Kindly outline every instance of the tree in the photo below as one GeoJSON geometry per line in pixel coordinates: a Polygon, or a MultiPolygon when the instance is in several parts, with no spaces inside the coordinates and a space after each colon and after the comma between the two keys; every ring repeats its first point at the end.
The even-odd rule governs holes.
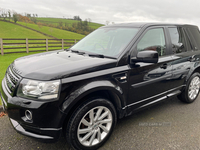
{"type": "Polygon", "coordinates": [[[91,23],[91,18],[88,18],[88,23],[91,23]]]}
{"type": "Polygon", "coordinates": [[[81,21],[82,19],[78,16],[74,16],[74,20],[78,20],[81,21]]]}
{"type": "Polygon", "coordinates": [[[32,21],[36,24],[37,24],[37,20],[34,16],[34,18],[32,18],[32,21]]]}
{"type": "Polygon", "coordinates": [[[110,21],[106,21],[106,25],[109,25],[110,21]]]}
{"type": "Polygon", "coordinates": [[[88,23],[87,18],[83,23],[84,26],[88,26],[88,23]]]}
{"type": "Polygon", "coordinates": [[[19,21],[25,22],[28,23],[32,21],[28,18],[29,17],[23,16],[19,14],[18,17],[19,15],[19,21]]]}
{"type": "Polygon", "coordinates": [[[31,16],[34,16],[29,19],[36,24],[37,24],[37,19],[36,19],[34,14],[31,16]]]}
{"type": "Polygon", "coordinates": [[[15,11],[13,14],[13,19],[15,23],[18,21],[18,17],[19,18],[17,13],[15,11]]]}
{"type": "Polygon", "coordinates": [[[88,34],[93,31],[95,30],[91,28],[90,28],[88,24],[88,21],[87,20],[83,21],[79,21],[72,24],[73,25],[66,28],[64,29],[67,30],[81,34],[87,35],[88,34]]]}
{"type": "Polygon", "coordinates": [[[0,18],[2,17],[1,14],[2,14],[1,11],[2,13],[2,8],[0,8],[0,18]]]}
{"type": "Polygon", "coordinates": [[[63,26],[63,22],[61,20],[58,24],[59,27],[62,27],[63,26]]]}
{"type": "Polygon", "coordinates": [[[67,22],[65,22],[65,27],[67,27],[67,22]]]}
{"type": "Polygon", "coordinates": [[[9,20],[10,22],[11,16],[11,12],[12,11],[8,10],[9,20]]]}
{"type": "Polygon", "coordinates": [[[4,21],[7,17],[7,13],[5,11],[4,17],[4,21]]]}
{"type": "Polygon", "coordinates": [[[30,18],[31,16],[31,14],[27,14],[27,17],[30,18]]]}
{"type": "Polygon", "coordinates": [[[2,8],[1,10],[2,14],[1,15],[4,19],[4,21],[7,16],[6,10],[2,8]]]}

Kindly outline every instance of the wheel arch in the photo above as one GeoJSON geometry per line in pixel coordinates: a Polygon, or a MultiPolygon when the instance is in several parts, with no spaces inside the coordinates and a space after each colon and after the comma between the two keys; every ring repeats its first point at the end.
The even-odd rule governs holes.
{"type": "MultiPolygon", "coordinates": [[[[62,106],[61,110],[67,115],[64,116],[66,117],[62,119],[63,121],[63,127],[67,124],[72,114],[77,110],[78,106],[80,106],[87,101],[90,100],[97,98],[104,98],[110,101],[114,106],[116,110],[117,114],[117,118],[122,118],[125,114],[125,110],[121,109],[125,106],[124,96],[123,98],[123,93],[120,87],[114,86],[112,83],[112,86],[108,84],[108,86],[95,84],[95,85],[99,85],[94,87],[90,86],[91,88],[89,89],[85,87],[80,88],[75,91],[74,92],[71,96],[67,97],[65,101],[62,106]],[[79,94],[78,97],[73,96],[76,95],[79,94]]],[[[87,84],[86,86],[88,86],[87,84]]]]}
{"type": "Polygon", "coordinates": [[[200,73],[200,66],[197,67],[197,69],[196,67],[192,73],[192,75],[195,71],[196,72],[200,73]]]}
{"type": "Polygon", "coordinates": [[[191,69],[186,78],[185,83],[186,84],[189,79],[192,75],[193,74],[196,72],[200,73],[200,65],[196,66],[195,68],[191,69]]]}

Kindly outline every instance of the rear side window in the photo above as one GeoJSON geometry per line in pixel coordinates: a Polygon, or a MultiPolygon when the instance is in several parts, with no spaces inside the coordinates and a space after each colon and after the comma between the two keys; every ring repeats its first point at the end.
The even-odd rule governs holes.
{"type": "Polygon", "coordinates": [[[192,37],[192,41],[194,41],[193,45],[194,44],[195,45],[195,49],[200,49],[200,33],[198,29],[196,28],[187,28],[189,31],[190,37],[192,37]]]}
{"type": "Polygon", "coordinates": [[[177,27],[170,27],[168,28],[169,30],[170,35],[171,39],[172,47],[173,52],[178,53],[184,52],[187,51],[187,47],[182,29],[183,28],[177,27]]]}

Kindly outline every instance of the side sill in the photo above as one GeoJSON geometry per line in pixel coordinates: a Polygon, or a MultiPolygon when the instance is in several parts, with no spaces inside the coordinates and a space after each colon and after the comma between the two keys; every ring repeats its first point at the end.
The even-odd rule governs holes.
{"type": "MultiPolygon", "coordinates": [[[[131,104],[127,105],[121,109],[124,109],[122,110],[129,108],[127,107],[133,106],[142,102],[144,102],[157,97],[162,95],[166,94],[168,95],[166,95],[151,102],[150,103],[150,104],[154,102],[154,101],[158,102],[159,101],[163,101],[161,100],[169,98],[175,95],[177,95],[181,93],[181,89],[180,91],[181,88],[186,86],[187,85],[182,85],[182,86],[175,88],[165,92],[159,94],[145,99],[141,100],[131,104]],[[169,94],[167,94],[168,92],[169,94]],[[171,92],[172,91],[174,92],[171,92]],[[170,92],[172,93],[169,93],[170,92]]],[[[145,104],[146,105],[149,103],[145,104]]]]}

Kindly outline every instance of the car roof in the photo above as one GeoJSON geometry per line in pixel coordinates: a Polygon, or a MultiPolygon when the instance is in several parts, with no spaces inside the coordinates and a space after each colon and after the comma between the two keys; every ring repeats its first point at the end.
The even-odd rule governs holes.
{"type": "Polygon", "coordinates": [[[136,22],[134,23],[125,23],[115,24],[104,26],[103,27],[103,28],[116,27],[132,27],[141,28],[147,26],[145,27],[152,26],[189,26],[198,27],[194,25],[184,24],[169,23],[150,22],[136,22]]]}

